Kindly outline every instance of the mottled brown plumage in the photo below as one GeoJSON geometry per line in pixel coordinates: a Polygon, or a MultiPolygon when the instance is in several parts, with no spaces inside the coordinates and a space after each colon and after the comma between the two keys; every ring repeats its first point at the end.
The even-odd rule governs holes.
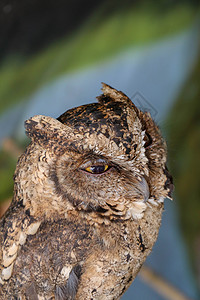
{"type": "Polygon", "coordinates": [[[32,141],[18,162],[14,178],[15,182],[14,197],[11,206],[0,222],[0,299],[62,300],[67,299],[97,299],[101,300],[118,299],[133,281],[156,240],[161,220],[164,198],[169,197],[172,189],[171,178],[166,168],[166,147],[158,129],[148,113],[141,112],[127,96],[103,83],[103,94],[98,99],[98,103],[81,106],[67,111],[56,120],[50,117],[35,116],[25,122],[26,133],[32,141]]]}

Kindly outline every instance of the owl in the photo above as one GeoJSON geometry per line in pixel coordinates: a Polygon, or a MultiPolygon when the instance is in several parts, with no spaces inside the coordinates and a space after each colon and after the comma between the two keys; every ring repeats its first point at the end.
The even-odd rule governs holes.
{"type": "Polygon", "coordinates": [[[68,110],[57,119],[40,115],[36,115],[25,122],[26,133],[31,140],[29,145],[19,159],[14,176],[14,195],[10,207],[0,221],[0,299],[31,300],[84,300],[100,300],[119,299],[134,279],[152,248],[157,238],[162,215],[164,198],[171,197],[172,187],[172,179],[166,167],[166,145],[157,127],[149,114],[139,110],[125,94],[103,83],[103,94],[98,97],[98,103],[93,103],[68,110]]]}

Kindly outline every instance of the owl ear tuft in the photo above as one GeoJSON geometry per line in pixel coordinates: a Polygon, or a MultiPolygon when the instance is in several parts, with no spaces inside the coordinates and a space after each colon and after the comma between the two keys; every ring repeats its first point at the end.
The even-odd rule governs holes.
{"type": "Polygon", "coordinates": [[[112,101],[113,102],[120,102],[129,105],[133,105],[132,101],[122,92],[115,89],[108,85],[104,83],[102,83],[102,88],[103,94],[98,97],[97,98],[99,103],[104,104],[105,104],[112,101]]]}
{"type": "Polygon", "coordinates": [[[53,118],[47,117],[41,115],[37,115],[35,116],[34,116],[25,121],[24,124],[27,136],[33,139],[37,138],[42,137],[47,133],[49,125],[49,121],[53,120],[53,118]]]}
{"type": "Polygon", "coordinates": [[[41,125],[40,127],[40,122],[43,116],[41,115],[37,115],[35,116],[34,116],[25,121],[24,124],[26,135],[30,138],[34,138],[36,134],[36,132],[39,132],[41,125]]]}
{"type": "Polygon", "coordinates": [[[28,137],[37,142],[40,141],[47,141],[51,139],[57,140],[59,137],[63,132],[61,131],[66,131],[63,133],[66,134],[67,126],[64,126],[63,130],[62,129],[63,125],[57,120],[51,117],[40,115],[36,115],[25,121],[24,126],[25,126],[26,134],[28,137]]]}

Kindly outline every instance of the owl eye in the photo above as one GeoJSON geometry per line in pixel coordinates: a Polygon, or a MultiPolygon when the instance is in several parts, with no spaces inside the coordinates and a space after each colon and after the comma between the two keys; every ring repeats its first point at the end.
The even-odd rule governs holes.
{"type": "Polygon", "coordinates": [[[100,174],[104,173],[110,169],[109,165],[93,165],[95,166],[90,166],[84,169],[86,171],[93,174],[100,174]]]}

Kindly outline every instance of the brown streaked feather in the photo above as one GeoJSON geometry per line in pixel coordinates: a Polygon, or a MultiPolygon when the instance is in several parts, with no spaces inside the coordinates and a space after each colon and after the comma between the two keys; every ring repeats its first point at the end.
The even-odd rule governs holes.
{"type": "Polygon", "coordinates": [[[38,295],[36,291],[36,288],[34,283],[31,284],[31,285],[26,288],[25,294],[27,299],[30,300],[39,300],[38,295]]]}

